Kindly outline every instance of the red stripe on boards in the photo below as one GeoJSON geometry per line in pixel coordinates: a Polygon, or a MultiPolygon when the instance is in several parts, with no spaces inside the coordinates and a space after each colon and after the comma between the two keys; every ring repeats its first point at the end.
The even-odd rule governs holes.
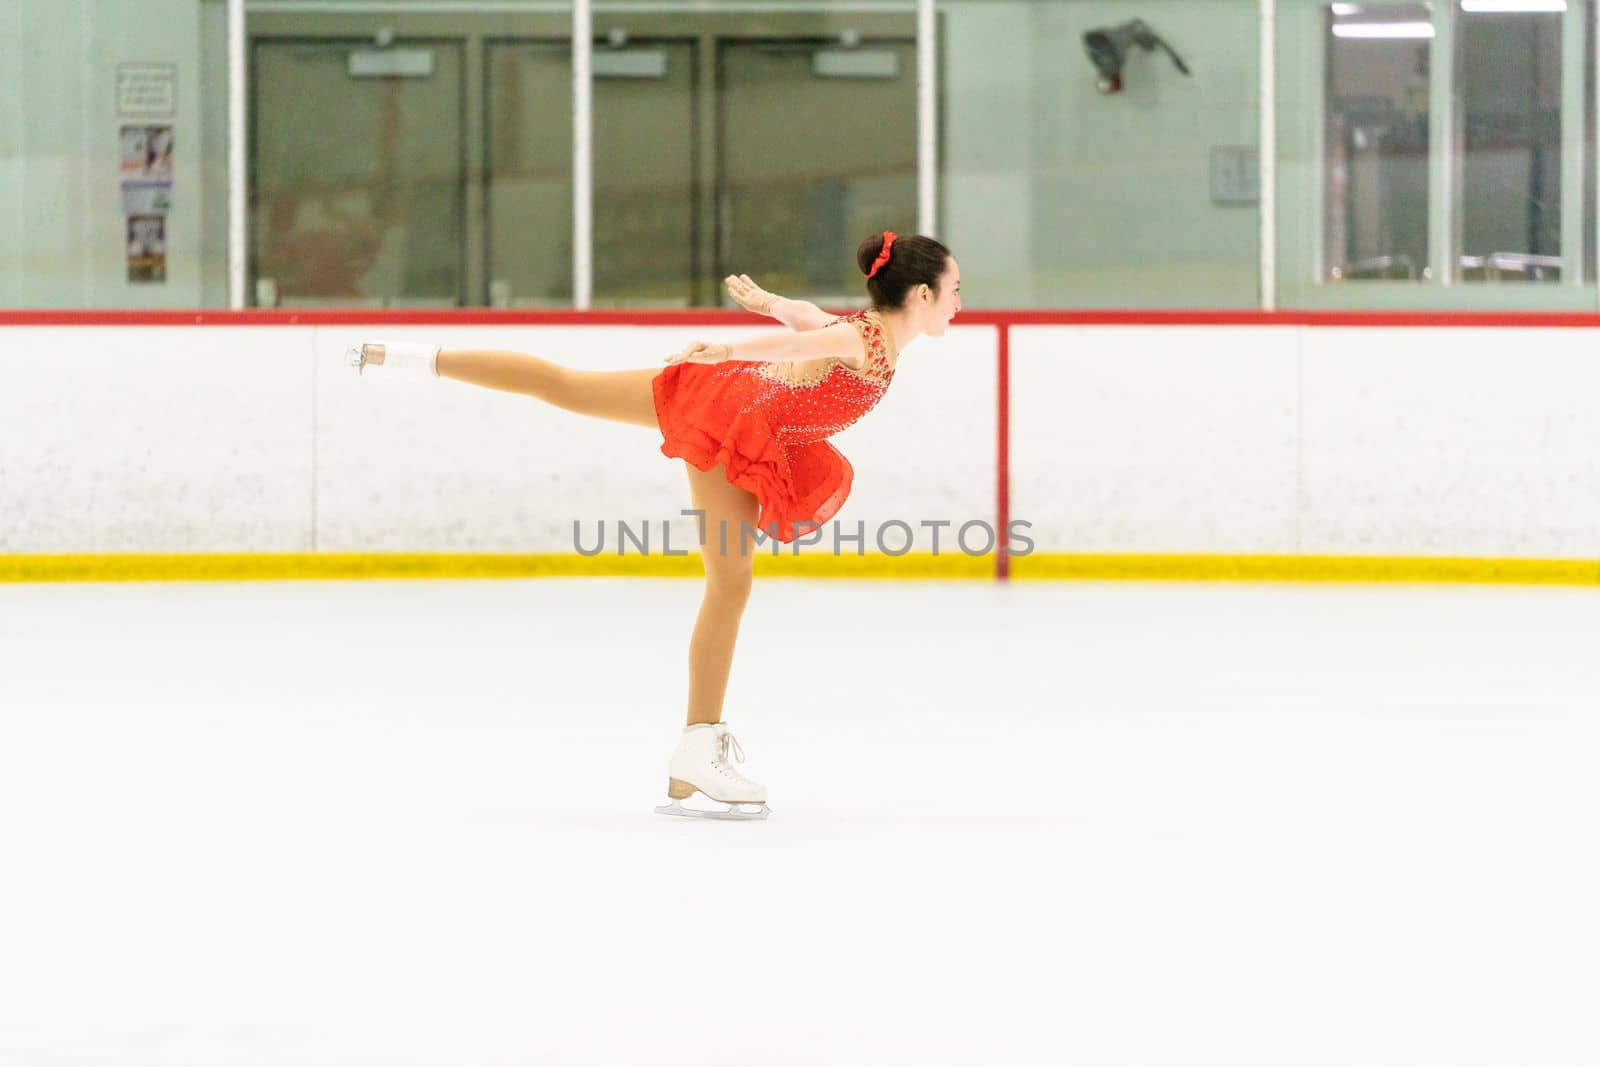
{"type": "MultiPolygon", "coordinates": [[[[210,326],[408,326],[581,325],[604,326],[744,326],[769,323],[767,319],[737,310],[546,310],[440,309],[399,311],[355,308],[302,310],[114,310],[0,309],[0,326],[210,326]]],[[[1600,327],[1600,314],[1571,312],[1258,311],[1140,310],[999,310],[963,312],[953,323],[957,326],[1061,326],[1084,325],[1174,326],[1473,327],[1600,327]]]]}

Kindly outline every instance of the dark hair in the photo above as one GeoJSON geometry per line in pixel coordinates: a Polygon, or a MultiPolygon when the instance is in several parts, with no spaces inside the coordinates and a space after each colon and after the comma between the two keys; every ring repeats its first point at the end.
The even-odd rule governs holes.
{"type": "MultiPolygon", "coordinates": [[[[897,237],[890,251],[890,259],[866,283],[873,307],[891,309],[903,307],[909,292],[918,285],[927,283],[936,295],[940,289],[939,280],[946,270],[951,253],[941,242],[929,237],[918,235],[903,235],[897,237]]],[[[863,275],[868,274],[882,251],[885,234],[879,233],[864,240],[858,248],[857,261],[863,275]]]]}

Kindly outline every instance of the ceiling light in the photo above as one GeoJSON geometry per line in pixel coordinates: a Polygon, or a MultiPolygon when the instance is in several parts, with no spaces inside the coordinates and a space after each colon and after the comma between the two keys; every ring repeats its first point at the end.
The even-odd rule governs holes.
{"type": "Polygon", "coordinates": [[[1547,12],[1558,13],[1567,11],[1567,0],[1462,0],[1462,11],[1469,13],[1534,13],[1547,12]]]}
{"type": "Polygon", "coordinates": [[[1436,35],[1431,22],[1414,22],[1395,22],[1337,23],[1332,27],[1332,32],[1335,37],[1350,39],[1431,39],[1436,35]]]}

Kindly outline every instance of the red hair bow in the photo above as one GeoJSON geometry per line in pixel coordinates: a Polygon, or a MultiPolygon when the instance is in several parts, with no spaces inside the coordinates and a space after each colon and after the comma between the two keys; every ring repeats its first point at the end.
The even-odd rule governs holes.
{"type": "Polygon", "coordinates": [[[887,230],[884,234],[884,243],[881,251],[875,260],[867,275],[871,279],[889,261],[892,247],[897,237],[895,233],[887,230]]]}

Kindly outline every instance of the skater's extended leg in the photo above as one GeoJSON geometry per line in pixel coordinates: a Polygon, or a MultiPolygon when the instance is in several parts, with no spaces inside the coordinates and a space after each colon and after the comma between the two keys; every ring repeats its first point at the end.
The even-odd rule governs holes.
{"type": "Polygon", "coordinates": [[[660,372],[652,369],[603,372],[576,370],[533,355],[497,350],[441,350],[436,358],[438,376],[480,386],[532,396],[571,412],[657,429],[652,382],[660,372]]]}
{"type": "Polygon", "coordinates": [[[694,507],[704,512],[705,544],[701,551],[706,577],[705,593],[690,643],[687,724],[720,723],[739,625],[753,584],[754,547],[741,551],[744,524],[755,529],[760,508],[754,495],[729,483],[721,466],[704,473],[686,463],[694,507]],[[727,550],[722,550],[720,529],[727,529],[727,550]]]}

